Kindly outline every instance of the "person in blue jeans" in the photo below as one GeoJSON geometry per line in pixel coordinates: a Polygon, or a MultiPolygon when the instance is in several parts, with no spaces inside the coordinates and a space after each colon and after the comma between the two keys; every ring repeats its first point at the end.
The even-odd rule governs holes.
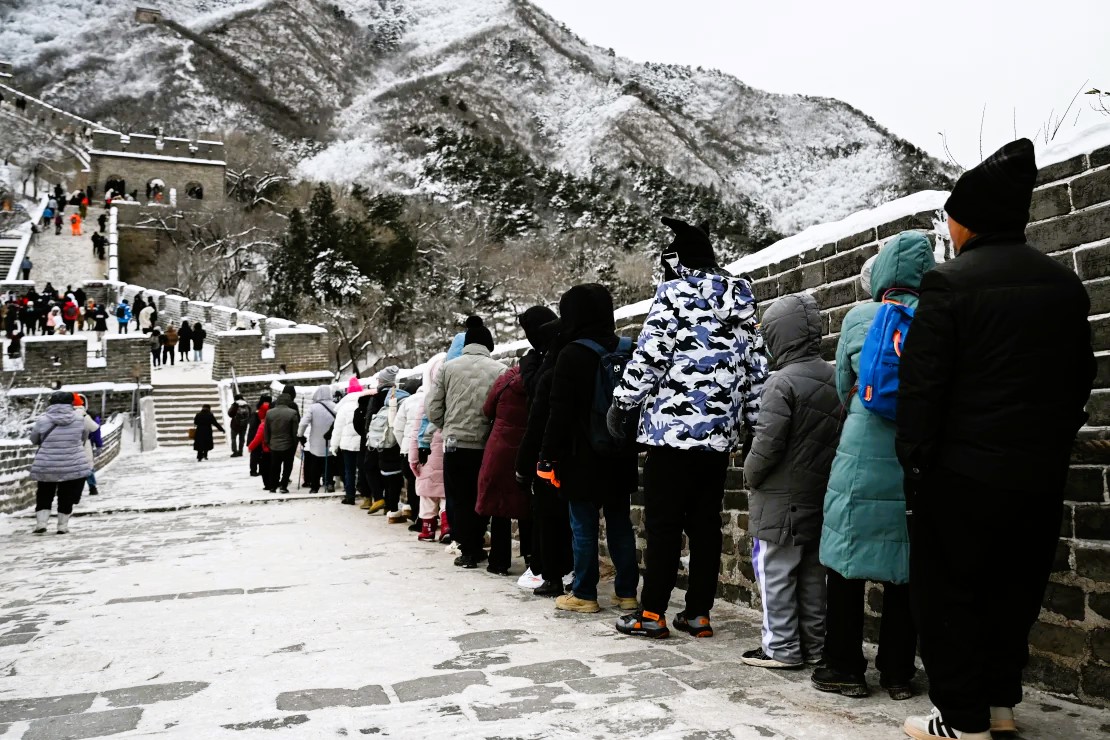
{"type": "Polygon", "coordinates": [[[538,475],[568,503],[575,574],[571,593],[557,598],[556,609],[588,613],[598,612],[599,548],[599,523],[604,515],[609,553],[616,572],[614,605],[624,610],[638,609],[637,592],[639,573],[636,561],[635,540],[630,517],[630,496],[638,487],[637,451],[633,448],[616,452],[597,448],[594,402],[602,351],[614,352],[619,340],[615,332],[612,297],[606,288],[595,283],[572,287],[560,300],[559,349],[552,377],[549,415],[542,445],[538,475]]]}

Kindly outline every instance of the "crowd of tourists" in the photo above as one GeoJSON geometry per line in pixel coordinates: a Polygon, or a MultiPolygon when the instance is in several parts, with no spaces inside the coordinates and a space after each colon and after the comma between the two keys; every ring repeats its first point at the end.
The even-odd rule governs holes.
{"type": "MultiPolygon", "coordinates": [[[[863,268],[860,281],[873,300],[850,309],[839,332],[835,366],[820,356],[827,318],[810,292],[780,297],[761,315],[750,282],[719,267],[707,229],[665,218],[674,236],[661,257],[663,276],[637,342],[617,336],[611,293],[599,283],[574,286],[559,299],[558,313],[537,305],[518,317],[531,349],[511,367],[492,357],[494,338],[482,319],[472,315],[450,345],[415,372],[389,367],[339,389],[322,384],[301,410],[294,385],[250,403],[238,396],[228,412],[234,457],[249,455],[249,472],[269,491],[289,494],[299,447],[308,491],[343,489],[342,501],[411,528],[420,542],[454,543],[456,567],[509,575],[514,521],[527,571],[521,581],[561,610],[594,614],[601,609],[599,554],[601,522],[615,576],[610,602],[624,611],[614,628],[625,635],[667,639],[672,629],[709,639],[723,548],[721,512],[730,463],[741,464],[749,495],[748,530],[763,612],[762,641],[737,657],[748,665],[781,671],[811,667],[814,688],[853,697],[869,695],[863,641],[865,584],[871,580],[884,586],[877,666],[881,685],[895,701],[913,697],[918,645],[935,707],[930,715],[905,720],[910,737],[986,740],[995,732],[1015,732],[1030,630],[1036,620],[1055,552],[1071,443],[1086,419],[1084,409],[1095,375],[1086,292],[1075,274],[1024,241],[1037,169],[1030,141],[1010,143],[959,179],[945,207],[955,258],[938,265],[929,238],[912,230],[893,237],[863,268]],[[630,510],[642,460],[645,544],[642,587],[630,510]],[[1054,392],[1043,389],[1043,338],[1052,337],[1054,392]],[[681,567],[687,570],[683,608],[666,617],[681,567]]],[[[219,419],[207,407],[195,418],[197,460],[206,459],[219,419]]]]}
{"type": "Polygon", "coordinates": [[[132,303],[127,299],[105,305],[88,296],[82,287],[66,286],[65,290],[58,290],[49,282],[38,292],[33,286],[21,295],[12,290],[3,295],[1,312],[8,355],[12,359],[22,357],[24,337],[40,335],[71,335],[81,332],[95,332],[97,345],[96,356],[102,355],[109,322],[115,322],[117,334],[128,334],[132,324],[145,335],[149,335],[152,367],[174,366],[176,357],[183,362],[202,362],[205,342],[208,333],[201,321],[161,322],[154,302],[145,300],[143,293],[139,293],[132,303]]]}

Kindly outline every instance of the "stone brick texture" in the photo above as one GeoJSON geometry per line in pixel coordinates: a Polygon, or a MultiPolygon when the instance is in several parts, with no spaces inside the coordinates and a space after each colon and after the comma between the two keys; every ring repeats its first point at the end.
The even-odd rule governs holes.
{"type": "Polygon", "coordinates": [[[0,361],[0,380],[6,387],[25,388],[53,387],[57,385],[77,385],[106,382],[121,383],[129,382],[150,383],[151,373],[148,339],[140,334],[117,335],[110,332],[106,338],[105,356],[99,360],[89,354],[87,341],[85,335],[48,337],[36,336],[24,338],[23,369],[13,369],[11,361],[5,356],[0,361]]]}
{"type": "MultiPolygon", "coordinates": [[[[1027,232],[1031,243],[1076,271],[1091,294],[1093,341],[1101,369],[1088,411],[1092,418],[1077,440],[1065,496],[1067,502],[1056,566],[1047,587],[1041,616],[1031,635],[1032,658],[1025,677],[1030,684],[1095,705],[1110,706],[1110,652],[1107,631],[1110,626],[1110,498],[1106,479],[1110,470],[1110,278],[1110,227],[1110,152],[1096,152],[1042,169],[1032,207],[1034,221],[1027,232]]],[[[866,298],[858,281],[859,266],[892,236],[906,229],[919,229],[935,240],[930,211],[881,225],[750,273],[761,314],[780,297],[803,289],[813,293],[826,317],[823,354],[832,361],[844,314],[866,298]]],[[[731,602],[760,609],[760,597],[751,562],[751,538],[747,530],[747,494],[738,458],[729,473],[722,521],[725,541],[717,597],[731,602]]],[[[869,583],[866,604],[865,632],[869,640],[877,640],[882,601],[882,586],[869,583]]],[[[632,499],[639,561],[646,546],[641,493],[632,499]]],[[[637,337],[644,315],[619,322],[618,334],[637,337]]],[[[686,585],[680,573],[679,586],[686,585]]]]}
{"type": "MultiPolygon", "coordinates": [[[[6,442],[0,446],[0,513],[10,513],[24,509],[32,505],[35,497],[36,484],[29,477],[31,465],[34,459],[36,448],[28,440],[6,442]]],[[[122,436],[127,425],[126,421],[121,420],[111,430],[103,435],[103,446],[99,454],[94,457],[94,468],[99,471],[119,455],[122,436]]]]}

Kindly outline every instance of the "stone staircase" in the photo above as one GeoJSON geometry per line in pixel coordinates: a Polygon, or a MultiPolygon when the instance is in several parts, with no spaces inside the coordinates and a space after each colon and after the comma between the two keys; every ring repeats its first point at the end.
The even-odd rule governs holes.
{"type": "MultiPolygon", "coordinates": [[[[159,447],[191,447],[192,442],[187,435],[194,418],[204,404],[210,404],[213,413],[226,429],[227,421],[223,416],[217,389],[214,384],[192,385],[187,384],[175,385],[165,385],[159,384],[154,386],[153,395],[157,428],[157,438],[159,447]]],[[[217,448],[226,443],[226,437],[217,428],[214,432],[214,443],[217,448]]]]}

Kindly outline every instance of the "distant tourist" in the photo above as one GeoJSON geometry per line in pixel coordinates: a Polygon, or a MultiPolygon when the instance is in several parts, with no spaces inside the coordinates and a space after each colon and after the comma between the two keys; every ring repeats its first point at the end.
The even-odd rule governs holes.
{"type": "Polygon", "coordinates": [[[93,330],[96,334],[98,344],[102,345],[108,329],[107,324],[108,314],[103,305],[94,304],[93,308],[88,312],[88,318],[93,324],[93,330]]]}
{"type": "Polygon", "coordinates": [[[167,363],[172,366],[175,364],[175,355],[176,349],[179,339],[179,335],[177,330],[171,322],[168,326],[163,336],[164,340],[163,345],[162,363],[164,367],[167,363]]]}
{"type": "Polygon", "coordinates": [[[196,452],[198,462],[208,460],[208,454],[214,447],[214,435],[213,428],[219,429],[222,434],[224,429],[212,412],[209,404],[204,404],[201,410],[194,418],[193,423],[195,430],[193,447],[196,452]]]}
{"type": "Polygon", "coordinates": [[[203,362],[203,346],[207,333],[200,321],[194,323],[192,334],[192,342],[194,357],[194,361],[199,362],[203,362]]]}
{"type": "Polygon", "coordinates": [[[54,216],[55,235],[60,235],[62,230],[63,223],[63,218],[61,212],[56,212],[54,216]]]}
{"type": "Polygon", "coordinates": [[[116,309],[115,313],[118,323],[118,334],[128,334],[128,326],[131,320],[131,308],[128,303],[127,299],[123,299],[121,303],[116,309]]]}
{"type": "Polygon", "coordinates": [[[71,235],[76,236],[80,236],[83,234],[82,229],[82,219],[81,214],[75,213],[70,216],[71,231],[71,235]]]}
{"type": "MultiPolygon", "coordinates": [[[[141,309],[138,309],[138,327],[143,334],[150,334],[154,327],[154,320],[155,308],[152,303],[148,305],[144,305],[141,309]]],[[[139,297],[136,301],[136,307],[141,299],[139,297]]]]}
{"type": "Polygon", "coordinates": [[[33,265],[32,260],[26,255],[21,262],[20,267],[22,278],[22,280],[30,280],[30,276],[33,265]]]}
{"type": "Polygon", "coordinates": [[[191,324],[187,321],[183,321],[178,332],[178,351],[180,355],[180,359],[184,362],[188,361],[191,349],[193,332],[191,324]]]}
{"type": "Polygon", "coordinates": [[[108,215],[106,212],[99,215],[97,219],[98,224],[100,233],[105,233],[108,220],[108,215]]]}

